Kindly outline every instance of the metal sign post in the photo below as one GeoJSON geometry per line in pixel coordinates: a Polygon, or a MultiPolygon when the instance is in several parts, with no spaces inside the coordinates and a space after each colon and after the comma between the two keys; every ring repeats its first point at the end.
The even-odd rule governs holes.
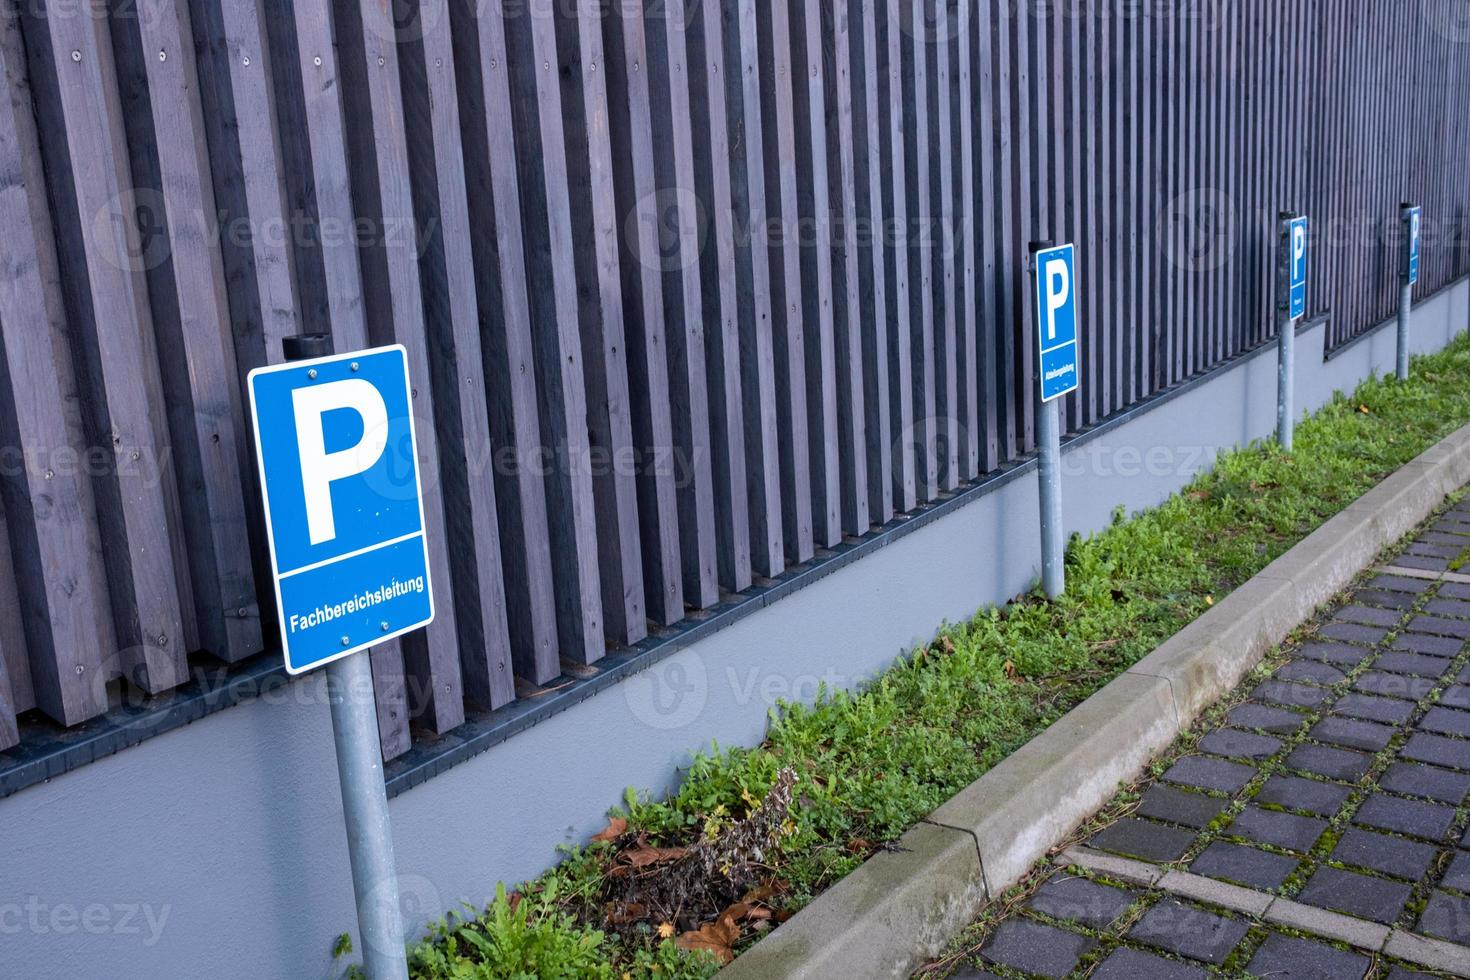
{"type": "Polygon", "coordinates": [[[1280,242],[1278,253],[1278,406],[1277,439],[1283,450],[1291,451],[1293,443],[1294,417],[1294,354],[1296,323],[1305,313],[1307,280],[1307,247],[1308,219],[1288,211],[1281,213],[1280,242]]]}
{"type": "Polygon", "coordinates": [[[364,966],[369,980],[408,980],[404,935],[368,647],[425,625],[433,616],[406,361],[402,348],[386,348],[333,358],[331,336],[313,333],[284,340],[286,363],[252,370],[248,383],[286,668],[295,675],[325,665],[364,966]]]}
{"type": "Polygon", "coordinates": [[[1076,285],[1073,244],[1055,246],[1048,242],[1033,242],[1030,246],[1032,271],[1036,289],[1035,306],[1038,343],[1037,418],[1043,590],[1053,600],[1065,591],[1064,540],[1061,481],[1059,398],[1079,387],[1080,359],[1077,331],[1076,285]]]}
{"type": "Polygon", "coordinates": [[[1400,295],[1397,324],[1397,342],[1396,375],[1401,382],[1409,378],[1410,323],[1412,304],[1412,288],[1418,280],[1420,243],[1421,207],[1406,203],[1401,205],[1401,219],[1404,223],[1405,247],[1400,276],[1400,295]]]}

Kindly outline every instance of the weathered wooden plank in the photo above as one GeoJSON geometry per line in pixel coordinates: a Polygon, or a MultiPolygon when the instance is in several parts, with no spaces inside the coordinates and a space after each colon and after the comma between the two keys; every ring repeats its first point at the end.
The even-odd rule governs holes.
{"type": "Polygon", "coordinates": [[[697,196],[691,120],[690,78],[693,73],[685,29],[689,16],[684,0],[646,0],[644,23],[649,36],[653,143],[670,151],[654,155],[657,189],[654,207],[660,233],[658,254],[662,270],[669,359],[670,399],[674,407],[672,422],[679,474],[679,529],[685,602],[696,608],[707,608],[719,600],[713,462],[705,348],[703,286],[700,253],[705,244],[708,219],[697,196]]]}
{"type": "Polygon", "coordinates": [[[516,6],[503,10],[512,111],[518,137],[516,144],[527,282],[538,371],[542,434],[553,464],[546,469],[546,494],[555,585],[558,630],[562,656],[576,663],[595,663],[605,652],[592,481],[586,467],[576,464],[588,454],[586,385],[578,316],[566,155],[554,23],[543,11],[530,12],[516,6]]]}
{"type": "Polygon", "coordinates": [[[839,450],[837,441],[830,437],[837,427],[838,402],[833,297],[834,288],[825,76],[822,48],[820,0],[804,0],[799,7],[793,7],[790,25],[793,37],[792,69],[801,64],[805,87],[793,86],[796,116],[796,168],[798,176],[798,206],[804,231],[801,251],[803,282],[803,320],[808,391],[807,398],[814,541],[818,547],[833,547],[842,535],[839,450]]]}
{"type": "Polygon", "coordinates": [[[533,684],[545,684],[560,673],[558,640],[546,485],[533,463],[541,441],[538,407],[539,396],[525,268],[527,256],[523,240],[516,143],[520,137],[513,122],[503,20],[497,7],[485,7],[468,0],[450,0],[450,19],[458,87],[470,231],[492,443],[497,449],[492,466],[500,534],[500,547],[514,672],[533,684]]]}
{"type": "Polygon", "coordinates": [[[788,559],[796,564],[809,560],[814,553],[810,445],[803,310],[801,252],[801,219],[797,186],[795,92],[803,80],[800,57],[793,58],[790,4],[757,4],[763,117],[773,131],[763,140],[765,185],[776,190],[770,197],[771,298],[783,532],[788,559]]]}
{"type": "Polygon", "coordinates": [[[606,74],[615,80],[609,103],[608,133],[611,145],[616,215],[626,216],[619,226],[621,289],[629,381],[632,434],[634,442],[647,617],[662,625],[672,625],[685,615],[673,429],[660,246],[660,204],[655,167],[649,78],[652,73],[643,18],[637,11],[622,7],[616,15],[616,28],[606,31],[606,74]]]}
{"type": "Polygon", "coordinates": [[[1020,281],[1016,266],[1025,259],[1017,250],[1016,211],[1014,162],[1011,150],[1016,138],[1016,124],[1012,101],[1013,78],[1009,20],[1003,0],[989,0],[990,45],[993,70],[990,96],[995,109],[990,155],[996,160],[994,191],[995,272],[993,280],[997,303],[998,363],[996,371],[1000,437],[1000,461],[1010,461],[1025,449],[1017,444],[1020,437],[1017,399],[1015,394],[1024,311],[1016,284],[1020,281]]]}
{"type": "Polygon", "coordinates": [[[939,459],[936,434],[934,265],[935,253],[935,220],[931,197],[930,116],[924,0],[904,0],[903,17],[909,18],[895,25],[900,31],[907,27],[902,62],[902,96],[906,106],[912,108],[912,123],[904,128],[905,168],[909,183],[907,224],[911,232],[908,243],[911,354],[913,359],[911,393],[914,419],[909,439],[916,457],[916,475],[920,501],[932,501],[938,492],[939,459]]]}
{"type": "Polygon", "coordinates": [[[27,651],[21,613],[22,607],[17,587],[16,567],[12,564],[4,498],[0,495],[0,752],[20,743],[20,734],[15,719],[19,712],[11,671],[11,664],[27,664],[27,651]]]}
{"type": "Polygon", "coordinates": [[[980,279],[979,254],[979,229],[976,222],[977,180],[975,144],[977,105],[975,97],[974,8],[976,0],[960,0],[952,14],[955,57],[952,90],[958,122],[959,162],[956,191],[960,202],[957,229],[958,250],[957,315],[959,338],[959,391],[963,409],[962,421],[964,437],[961,449],[961,479],[974,480],[989,467],[982,449],[987,439],[983,406],[979,402],[983,388],[979,376],[985,369],[985,360],[980,352],[981,318],[984,312],[980,279]]]}
{"type": "Polygon", "coordinates": [[[959,151],[953,140],[955,84],[951,50],[956,15],[950,10],[950,0],[935,0],[925,14],[931,29],[932,72],[930,77],[931,136],[936,159],[934,192],[930,203],[937,197],[935,246],[937,251],[934,269],[935,323],[936,454],[939,462],[938,487],[952,492],[960,484],[963,423],[959,392],[959,300],[955,269],[960,240],[955,220],[955,166],[959,151]]]}
{"type": "Polygon", "coordinates": [[[398,52],[393,21],[386,8],[363,7],[341,0],[332,9],[339,60],[353,205],[356,213],[367,338],[372,344],[403,344],[413,385],[413,411],[422,421],[416,426],[420,465],[426,475],[423,509],[430,568],[436,595],[435,622],[401,639],[412,714],[437,733],[448,731],[464,721],[464,689],[457,648],[459,629],[452,593],[444,484],[440,464],[435,397],[418,262],[421,231],[412,198],[398,52]]]}
{"type": "Polygon", "coordinates": [[[19,21],[12,18],[0,23],[0,168],[6,192],[0,195],[0,422],[0,452],[10,465],[0,467],[0,510],[8,511],[11,530],[0,534],[5,585],[0,588],[0,650],[7,668],[9,691],[6,700],[12,715],[40,705],[64,725],[93,716],[106,710],[104,657],[117,649],[102,558],[93,489],[84,464],[89,455],[60,289],[58,266],[19,21]],[[74,684],[78,670],[96,683],[74,684]],[[25,617],[31,618],[31,642],[25,639],[25,617]]]}
{"type": "Polygon", "coordinates": [[[150,240],[142,264],[155,328],[173,461],[182,490],[180,504],[200,647],[231,663],[261,651],[262,643],[244,502],[249,458],[241,445],[243,413],[230,318],[215,230],[217,218],[195,67],[193,35],[186,6],[166,1],[149,17],[120,25],[113,33],[120,94],[133,178],[149,197],[150,240]]]}
{"type": "Polygon", "coordinates": [[[764,141],[759,72],[760,56],[755,0],[723,0],[725,61],[729,71],[725,74],[726,99],[729,109],[731,145],[730,169],[733,219],[736,227],[735,258],[744,434],[749,502],[750,549],[753,572],[770,578],[786,567],[781,508],[774,355],[772,331],[770,249],[768,244],[764,141]]]}
{"type": "MultiPolygon", "coordinates": [[[[590,470],[604,631],[609,638],[622,644],[634,644],[648,634],[635,468],[614,461],[630,459],[634,453],[619,247],[619,233],[608,121],[607,75],[600,24],[589,0],[578,0],[576,5],[559,8],[552,19],[556,49],[555,78],[560,82],[560,125],[565,143],[565,185],[548,185],[549,196],[567,198],[566,265],[574,271],[585,390],[588,455],[583,461],[573,457],[570,465],[590,470]]],[[[547,13],[533,10],[528,16],[545,17],[547,13]]],[[[545,139],[556,139],[548,129],[545,139]]]]}
{"type": "Polygon", "coordinates": [[[148,258],[139,234],[135,185],[129,173],[110,37],[104,19],[88,16],[46,16],[45,10],[31,10],[24,27],[46,171],[70,182],[72,193],[58,197],[57,246],[65,312],[79,360],[79,383],[89,426],[88,443],[112,448],[108,474],[93,482],[121,659],[108,663],[99,649],[73,651],[83,673],[60,671],[53,685],[36,677],[38,706],[67,725],[84,719],[99,706],[88,670],[121,671],[133,683],[151,693],[170,689],[188,678],[186,653],[193,644],[192,593],[177,554],[183,540],[176,485],[164,452],[169,440],[145,286],[139,271],[148,258]]]}
{"type": "Polygon", "coordinates": [[[448,551],[465,696],[486,708],[497,708],[515,698],[493,469],[494,447],[492,443],[466,182],[451,22],[446,0],[423,0],[400,36],[402,83],[412,198],[422,232],[420,272],[429,366],[440,446],[446,533],[456,545],[448,551]]]}
{"type": "Polygon", "coordinates": [[[869,514],[873,523],[885,524],[894,517],[892,411],[888,325],[887,231],[883,217],[884,174],[882,148],[887,139],[880,115],[880,73],[875,0],[861,0],[861,13],[851,22],[854,30],[852,80],[861,93],[862,105],[855,108],[854,129],[856,172],[856,244],[859,254],[863,350],[870,352],[864,359],[864,385],[866,393],[867,463],[869,514]]]}
{"type": "Polygon", "coordinates": [[[687,124],[705,137],[694,141],[694,159],[699,195],[712,216],[713,242],[701,252],[706,364],[710,397],[710,422],[714,464],[717,555],[721,586],[736,592],[748,588],[752,580],[747,455],[743,422],[744,402],[740,356],[740,317],[736,263],[736,225],[731,180],[732,139],[722,12],[716,0],[705,0],[692,10],[686,37],[691,68],[691,118],[687,124]]]}
{"type": "Polygon", "coordinates": [[[849,27],[850,2],[843,1],[824,5],[823,33],[825,93],[829,147],[835,144],[839,152],[828,158],[832,199],[837,218],[832,241],[834,278],[833,293],[834,350],[837,366],[837,426],[827,435],[838,443],[843,529],[846,534],[861,535],[869,529],[868,456],[865,401],[856,190],[857,179],[853,129],[852,37],[849,27]]]}
{"type": "Polygon", "coordinates": [[[893,474],[892,489],[895,512],[911,512],[917,503],[917,474],[913,438],[912,371],[908,247],[909,242],[907,172],[903,139],[907,122],[902,95],[902,61],[901,0],[877,0],[877,62],[874,73],[879,87],[880,127],[886,127],[886,139],[880,142],[880,168],[885,176],[883,205],[885,278],[890,284],[886,313],[889,357],[888,376],[893,474]]]}
{"type": "Polygon", "coordinates": [[[997,158],[993,150],[996,128],[993,26],[989,0],[970,0],[972,26],[968,43],[973,47],[972,98],[976,113],[975,134],[978,166],[975,180],[976,234],[977,241],[976,288],[981,299],[980,310],[983,320],[979,328],[977,369],[979,373],[977,393],[984,419],[984,435],[981,470],[988,473],[998,467],[1001,461],[1003,411],[999,390],[1000,352],[999,333],[1006,329],[1001,302],[1002,289],[996,267],[997,235],[997,158]]]}

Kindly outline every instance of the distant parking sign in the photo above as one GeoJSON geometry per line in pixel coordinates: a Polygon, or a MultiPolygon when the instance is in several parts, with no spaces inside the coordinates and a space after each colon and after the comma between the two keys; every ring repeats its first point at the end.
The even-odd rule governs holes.
{"type": "Polygon", "coordinates": [[[1042,400],[1049,401],[1079,388],[1080,354],[1077,333],[1077,286],[1074,270],[1074,248],[1071,243],[1039,250],[1035,254],[1036,307],[1042,400]]]}
{"type": "Polygon", "coordinates": [[[1413,206],[1404,209],[1404,216],[1407,226],[1407,248],[1405,273],[1408,284],[1412,286],[1417,283],[1419,271],[1420,247],[1422,211],[1421,207],[1413,206]]]}
{"type": "Polygon", "coordinates": [[[406,356],[403,347],[390,347],[263,367],[250,373],[249,389],[286,669],[296,675],[428,624],[434,616],[406,356]]]}
{"type": "Polygon", "coordinates": [[[1289,252],[1288,261],[1289,283],[1289,318],[1293,321],[1302,317],[1306,310],[1308,218],[1304,217],[1296,217],[1289,222],[1289,252]]]}

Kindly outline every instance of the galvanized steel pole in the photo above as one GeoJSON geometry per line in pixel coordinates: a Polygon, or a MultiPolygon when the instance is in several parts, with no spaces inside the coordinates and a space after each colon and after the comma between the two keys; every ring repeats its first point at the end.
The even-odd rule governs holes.
{"type": "Polygon", "coordinates": [[[1291,212],[1281,212],[1280,239],[1278,249],[1278,293],[1277,316],[1278,342],[1278,392],[1277,441],[1283,450],[1291,452],[1293,441],[1294,416],[1293,401],[1295,323],[1291,315],[1291,274],[1292,222],[1296,215],[1291,212]]]}
{"type": "MultiPolygon", "coordinates": [[[[1039,358],[1035,383],[1038,453],[1042,586],[1049,599],[1056,599],[1065,592],[1064,542],[1061,484],[1059,399],[1043,400],[1039,358]]],[[[1039,274],[1035,258],[1036,253],[1052,246],[1052,242],[1031,242],[1028,259],[1033,277],[1039,274]]]]}
{"type": "Polygon", "coordinates": [[[1396,377],[1401,381],[1406,381],[1409,376],[1410,344],[1410,323],[1412,307],[1411,258],[1413,246],[1415,205],[1406,203],[1401,205],[1401,219],[1404,225],[1405,235],[1404,253],[1400,271],[1400,292],[1397,321],[1396,377]]]}
{"type": "MultiPolygon", "coordinates": [[[[327,664],[325,669],[358,920],[364,971],[370,980],[404,980],[408,978],[403,926],[369,654],[364,650],[327,664]]],[[[327,356],[334,352],[329,334],[307,334],[283,339],[285,358],[290,361],[327,356]]]]}

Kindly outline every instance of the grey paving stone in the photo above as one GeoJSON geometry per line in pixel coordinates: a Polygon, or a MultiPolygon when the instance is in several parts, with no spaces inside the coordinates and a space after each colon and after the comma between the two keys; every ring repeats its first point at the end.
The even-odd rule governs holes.
{"type": "Polygon", "coordinates": [[[1470,584],[1453,582],[1446,582],[1441,587],[1437,595],[1440,597],[1445,597],[1463,599],[1470,599],[1470,584]]]}
{"type": "Polygon", "coordinates": [[[1403,554],[1393,560],[1392,564],[1404,568],[1418,569],[1441,572],[1447,570],[1450,563],[1448,559],[1423,555],[1403,554]]]}
{"type": "Polygon", "coordinates": [[[1470,737],[1470,712],[1444,707],[1434,706],[1418,721],[1416,728],[1439,734],[1458,736],[1462,738],[1470,737]]]}
{"type": "Polygon", "coordinates": [[[1172,960],[1128,947],[1120,947],[1112,952],[1091,975],[1092,980],[1206,980],[1209,972],[1202,967],[1172,960]]]}
{"type": "Polygon", "coordinates": [[[1190,870],[1197,874],[1229,881],[1252,888],[1267,889],[1279,887],[1295,869],[1298,863],[1297,859],[1271,853],[1247,846],[1224,842],[1216,842],[1209,845],[1190,865],[1190,870]]]}
{"type": "Polygon", "coordinates": [[[1393,650],[1415,652],[1438,657],[1453,657],[1459,653],[1464,643],[1458,638],[1411,632],[1405,632],[1396,636],[1392,646],[1393,650]]]}
{"type": "Polygon", "coordinates": [[[1153,784],[1143,794],[1136,812],[1140,815],[1196,828],[1202,828],[1211,822],[1228,804],[1229,800],[1186,791],[1162,784],[1153,784]]]}
{"type": "Polygon", "coordinates": [[[1056,919],[1078,922],[1095,927],[1104,927],[1112,923],[1137,897],[1136,893],[1063,872],[1059,872],[1041,886],[1028,903],[1030,908],[1056,919]]]}
{"type": "Polygon", "coordinates": [[[1183,854],[1195,837],[1195,832],[1148,821],[1125,817],[1096,834],[1088,842],[1088,846],[1101,850],[1150,861],[1161,862],[1175,860],[1183,854]]]}
{"type": "Polygon", "coordinates": [[[1246,729],[1254,729],[1277,734],[1290,734],[1296,732],[1309,718],[1308,714],[1277,706],[1248,701],[1238,705],[1230,710],[1226,716],[1227,723],[1237,728],[1246,729]]]}
{"type": "Polygon", "coordinates": [[[1326,688],[1306,683],[1269,680],[1257,686],[1252,692],[1251,697],[1256,700],[1292,707],[1317,708],[1331,697],[1331,691],[1326,688]]]}
{"type": "Polygon", "coordinates": [[[1386,980],[1439,980],[1432,975],[1412,970],[1399,966],[1395,966],[1388,974],[1386,980]]]}
{"type": "Polygon", "coordinates": [[[1405,554],[1447,559],[1452,560],[1458,557],[1463,550],[1463,546],[1453,546],[1421,541],[1414,541],[1405,549],[1405,554]]]}
{"type": "Polygon", "coordinates": [[[1470,793],[1470,775],[1418,763],[1400,761],[1391,765],[1379,782],[1382,788],[1396,793],[1424,797],[1458,807],[1470,793]]]}
{"type": "Polygon", "coordinates": [[[1375,670],[1369,670],[1358,676],[1353,683],[1353,688],[1363,693],[1404,699],[1417,702],[1427,696],[1434,687],[1434,681],[1426,678],[1375,670]]]}
{"type": "Polygon", "coordinates": [[[1354,823],[1436,841],[1441,840],[1454,820],[1455,808],[1435,803],[1401,798],[1376,792],[1362,803],[1352,819],[1354,823]]]}
{"type": "Polygon", "coordinates": [[[1308,852],[1327,825],[1327,821],[1319,818],[1302,816],[1247,805],[1229,826],[1227,833],[1303,853],[1308,852]]]}
{"type": "Polygon", "coordinates": [[[1193,959],[1216,965],[1222,964],[1247,932],[1248,924],[1242,920],[1225,917],[1167,898],[1155,903],[1129,931],[1129,938],[1193,959]]]}
{"type": "Polygon", "coordinates": [[[1436,847],[1425,843],[1353,827],[1344,832],[1330,856],[1337,861],[1411,881],[1421,878],[1438,852],[1436,847]]]}
{"type": "Polygon", "coordinates": [[[1003,980],[997,974],[984,970],[979,970],[972,966],[966,966],[962,967],[950,976],[949,980],[1003,980]]]}
{"type": "Polygon", "coordinates": [[[1376,576],[1367,583],[1369,588],[1395,591],[1409,593],[1418,593],[1426,591],[1434,585],[1434,581],[1388,574],[1376,576]]]}
{"type": "Polygon", "coordinates": [[[1453,533],[1470,534],[1470,525],[1451,517],[1442,518],[1431,525],[1429,529],[1435,531],[1445,533],[1453,533]]]}
{"type": "Polygon", "coordinates": [[[1461,851],[1456,853],[1440,883],[1442,887],[1454,889],[1463,892],[1470,892],[1470,853],[1461,851]]]}
{"type": "Polygon", "coordinates": [[[1359,953],[1342,950],[1313,940],[1272,932],[1255,953],[1247,965],[1248,972],[1257,977],[1268,977],[1274,980],[1348,980],[1363,977],[1370,965],[1369,958],[1359,953]]]}
{"type": "MultiPolygon", "coordinates": [[[[1442,692],[1438,703],[1443,706],[1455,708],[1470,709],[1470,684],[1458,683],[1448,687],[1442,692]]],[[[1457,680],[1465,681],[1463,673],[1457,680]]]]}
{"type": "Polygon", "coordinates": [[[1255,798],[1255,802],[1266,803],[1325,816],[1333,816],[1351,793],[1350,787],[1298,777],[1277,774],[1270,776],[1255,798]]]}
{"type": "Polygon", "coordinates": [[[1417,676],[1427,678],[1438,678],[1446,672],[1450,665],[1450,661],[1441,657],[1403,651],[1389,651],[1380,655],[1373,663],[1373,669],[1417,676]]]}
{"type": "Polygon", "coordinates": [[[1382,923],[1392,923],[1411,895],[1411,885],[1324,866],[1314,872],[1304,888],[1296,897],[1297,901],[1382,923]]]}
{"type": "Polygon", "coordinates": [[[1097,944],[1092,938],[1033,921],[1013,918],[1003,921],[980,952],[980,956],[987,961],[1027,973],[1054,978],[1066,977],[1084,955],[1097,944]]]}
{"type": "Polygon", "coordinates": [[[1417,931],[1425,935],[1437,937],[1461,944],[1470,943],[1470,897],[1460,896],[1437,890],[1432,893],[1420,918],[1417,931]]]}
{"type": "Polygon", "coordinates": [[[1409,622],[1408,627],[1409,631],[1461,638],[1470,638],[1470,621],[1427,615],[1419,615],[1409,622]]]}
{"type": "Polygon", "coordinates": [[[1381,607],[1401,611],[1405,611],[1412,607],[1417,597],[1414,593],[1373,588],[1365,588],[1355,592],[1353,598],[1357,603],[1381,607]]]}
{"type": "Polygon", "coordinates": [[[1288,681],[1303,681],[1330,687],[1344,680],[1346,676],[1342,671],[1331,665],[1314,659],[1294,659],[1277,669],[1272,676],[1275,680],[1288,681]]]}
{"type": "Polygon", "coordinates": [[[1457,675],[1456,679],[1459,683],[1466,684],[1470,684],[1470,665],[1468,665],[1457,675]]]}
{"type": "Polygon", "coordinates": [[[1198,749],[1212,755],[1231,758],[1264,759],[1274,755],[1282,746],[1282,741],[1272,737],[1228,728],[1220,728],[1207,733],[1198,743],[1198,749]]]}
{"type": "Polygon", "coordinates": [[[1191,755],[1180,758],[1161,778],[1172,783],[1225,792],[1236,792],[1255,776],[1255,768],[1237,763],[1203,756],[1191,755]]]}
{"type": "Polygon", "coordinates": [[[1372,627],[1359,624],[1334,622],[1323,625],[1316,634],[1320,637],[1369,646],[1379,644],[1389,631],[1381,627],[1372,627]]]}
{"type": "Polygon", "coordinates": [[[1363,753],[1340,748],[1311,744],[1302,744],[1291,751],[1285,760],[1285,764],[1291,768],[1349,782],[1358,780],[1372,764],[1372,757],[1363,753]]]}
{"type": "Polygon", "coordinates": [[[1416,541],[1430,544],[1449,545],[1462,550],[1468,544],[1464,536],[1438,531],[1430,530],[1424,532],[1417,537],[1416,541]]]}
{"type": "Polygon", "coordinates": [[[1470,601],[1454,598],[1438,597],[1429,601],[1425,607],[1425,612],[1434,616],[1470,619],[1470,601]]]}
{"type": "Polygon", "coordinates": [[[1327,715],[1310,730],[1311,737],[1319,741],[1374,752],[1384,749],[1397,731],[1394,727],[1357,719],[1327,715]]]}
{"type": "Polygon", "coordinates": [[[1417,707],[1413,703],[1394,698],[1389,698],[1357,693],[1346,693],[1332,707],[1331,714],[1347,716],[1397,725],[1407,721],[1417,707]]]}
{"type": "Polygon", "coordinates": [[[1463,770],[1470,770],[1470,742],[1424,732],[1415,732],[1400,750],[1400,757],[1463,770]]]}
{"type": "Polygon", "coordinates": [[[1397,611],[1362,605],[1349,605],[1337,611],[1333,617],[1336,621],[1383,627],[1391,627],[1397,625],[1402,615],[1397,611]]]}
{"type": "Polygon", "coordinates": [[[1306,644],[1292,652],[1292,656],[1301,659],[1314,660],[1349,668],[1356,666],[1373,655],[1371,649],[1344,643],[1328,642],[1314,642],[1306,644]]]}

